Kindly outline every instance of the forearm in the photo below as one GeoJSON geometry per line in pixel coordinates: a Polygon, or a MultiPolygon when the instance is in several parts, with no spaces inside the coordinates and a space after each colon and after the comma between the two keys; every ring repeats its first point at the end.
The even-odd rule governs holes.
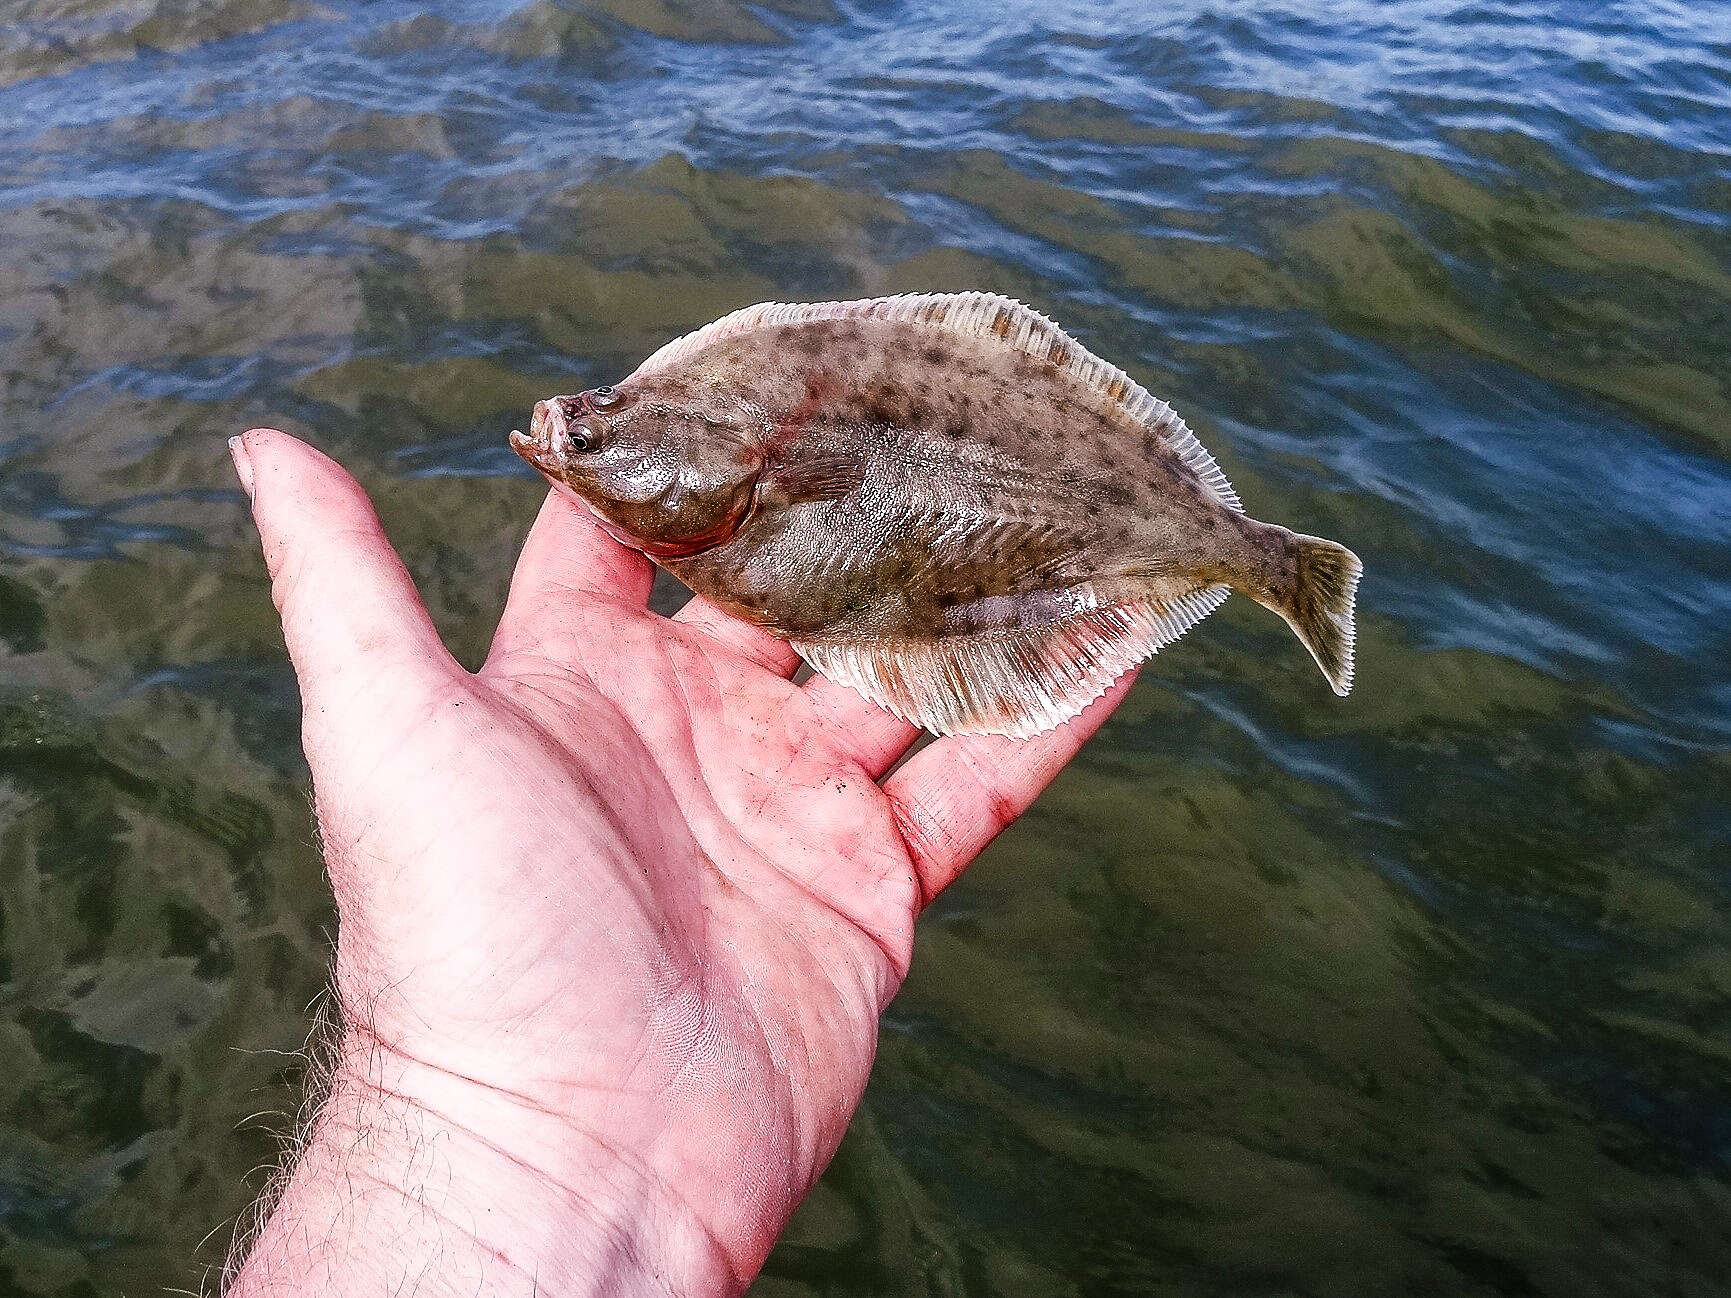
{"type": "Polygon", "coordinates": [[[598,1143],[574,1158],[566,1138],[556,1168],[540,1167],[527,1153],[537,1147],[536,1126],[553,1118],[516,1112],[510,1099],[469,1092],[451,1078],[430,1078],[412,1063],[349,1050],[291,1171],[227,1292],[233,1298],[283,1294],[374,1295],[517,1295],[558,1298],[582,1295],[728,1295],[744,1288],[724,1252],[682,1202],[598,1143]],[[436,1108],[403,1092],[429,1089],[455,1102],[436,1108]],[[503,1123],[518,1136],[509,1148],[488,1134],[503,1123]]]}

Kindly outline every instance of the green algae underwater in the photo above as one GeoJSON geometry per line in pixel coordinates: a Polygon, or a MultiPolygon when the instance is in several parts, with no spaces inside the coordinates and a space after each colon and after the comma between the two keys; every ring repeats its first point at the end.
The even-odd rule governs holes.
{"type": "Polygon", "coordinates": [[[295,692],[224,439],[249,423],[276,422],[337,455],[364,480],[454,650],[478,662],[541,489],[503,442],[537,397],[607,381],[674,336],[749,302],[986,288],[1031,303],[1177,406],[1257,514],[1348,543],[1364,558],[1357,689],[1336,701],[1276,620],[1237,600],[1150,664],[1129,700],[1066,776],[924,918],[912,978],[887,1015],[873,1086],[841,1152],[756,1285],[758,1295],[1712,1295],[1731,1286],[1731,372],[1731,23],[1708,10],[1641,2],[1563,18],[1542,4],[1129,5],[473,0],[450,4],[26,0],[0,31],[0,1295],[137,1294],[205,1286],[292,1117],[334,921],[308,815],[295,692]]]}

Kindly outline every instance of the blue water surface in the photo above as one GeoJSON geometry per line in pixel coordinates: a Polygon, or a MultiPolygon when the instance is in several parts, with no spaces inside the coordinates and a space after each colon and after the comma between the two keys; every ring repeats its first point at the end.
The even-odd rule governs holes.
{"type": "Polygon", "coordinates": [[[223,440],[249,423],[274,422],[323,445],[363,477],[453,646],[480,655],[539,492],[503,439],[537,397],[618,376],[672,336],[750,301],[986,287],[1023,297],[1174,403],[1219,458],[1254,514],[1348,542],[1366,559],[1357,691],[1337,702],[1277,621],[1239,600],[1158,660],[1083,759],[927,916],[912,980],[890,1011],[874,1086],[841,1154],[758,1283],[761,1294],[1722,1294],[1731,1284],[1731,365],[1731,8],[1687,3],[1011,3],[464,0],[19,0],[0,15],[0,1293],[83,1295],[206,1286],[301,1094],[300,1057],[333,923],[308,820],[294,689],[223,440]]]}

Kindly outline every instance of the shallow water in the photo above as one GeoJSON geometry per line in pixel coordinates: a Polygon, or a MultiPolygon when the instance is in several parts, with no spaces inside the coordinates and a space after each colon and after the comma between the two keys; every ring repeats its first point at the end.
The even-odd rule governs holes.
{"type": "Polygon", "coordinates": [[[1721,6],[1651,3],[1048,4],[482,0],[14,0],[0,26],[0,1293],[74,1295],[198,1287],[296,1102],[306,1005],[320,989],[332,915],[310,837],[293,686],[223,439],[249,422],[276,422],[330,449],[363,477],[453,645],[477,659],[540,491],[502,442],[535,397],[618,376],[672,335],[753,300],[986,287],[1033,302],[1179,406],[1258,515],[1347,541],[1366,559],[1358,691],[1337,703],[1279,622],[1240,599],[1159,660],[1083,759],[929,916],[859,1121],[758,1285],[759,1294],[1709,1295],[1731,1287],[1731,191],[1731,17],[1721,6]]]}

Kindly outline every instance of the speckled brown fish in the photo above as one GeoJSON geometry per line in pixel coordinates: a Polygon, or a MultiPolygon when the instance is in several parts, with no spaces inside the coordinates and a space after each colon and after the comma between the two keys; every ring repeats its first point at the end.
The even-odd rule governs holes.
{"type": "Polygon", "coordinates": [[[1180,636],[1237,590],[1282,615],[1342,696],[1351,686],[1358,558],[1340,545],[1249,519],[1219,468],[1171,408],[1034,311],[999,295],[967,293],[748,307],[663,347],[620,384],[538,403],[529,436],[513,432],[511,445],[546,476],[587,504],[610,532],[722,607],[787,639],[815,669],[936,733],[1033,735],[1078,713],[1124,671],[1180,636]]]}

